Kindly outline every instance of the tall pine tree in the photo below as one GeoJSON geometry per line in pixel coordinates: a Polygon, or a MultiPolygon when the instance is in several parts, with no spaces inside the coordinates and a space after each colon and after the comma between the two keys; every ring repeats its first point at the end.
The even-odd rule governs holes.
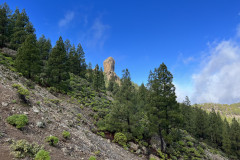
{"type": "Polygon", "coordinates": [[[69,83],[69,79],[70,77],[68,71],[67,60],[67,56],[63,40],[62,41],[62,37],[61,36],[52,50],[52,51],[50,54],[47,65],[48,80],[48,84],[51,86],[53,86],[60,90],[67,91],[69,87],[68,88],[69,83]]]}
{"type": "Polygon", "coordinates": [[[9,33],[9,25],[10,21],[11,11],[9,7],[5,2],[3,5],[0,5],[0,47],[4,47],[8,41],[9,33]]]}
{"type": "Polygon", "coordinates": [[[12,23],[14,23],[13,25],[11,39],[10,45],[11,43],[11,48],[16,49],[16,51],[25,40],[27,35],[30,34],[32,34],[34,31],[33,26],[29,23],[29,19],[24,9],[23,9],[21,13],[20,14],[19,9],[16,9],[15,13],[13,14],[12,23]]]}
{"type": "Polygon", "coordinates": [[[84,78],[85,78],[86,70],[87,64],[86,66],[85,57],[85,52],[84,52],[82,47],[80,43],[79,43],[77,47],[77,53],[79,62],[78,65],[79,63],[78,69],[79,69],[78,73],[79,71],[79,76],[83,77],[84,78]]]}
{"type": "MultiPolygon", "coordinates": [[[[163,62],[159,67],[154,69],[154,72],[150,72],[149,78],[148,80],[148,84],[150,92],[149,97],[149,102],[148,106],[149,110],[149,115],[151,122],[152,126],[151,130],[152,132],[156,132],[161,135],[162,133],[166,139],[170,139],[167,137],[169,134],[171,127],[176,127],[180,118],[179,115],[179,108],[178,104],[176,100],[175,89],[175,87],[172,82],[173,78],[172,74],[168,71],[167,67],[163,62]]],[[[163,145],[162,148],[160,149],[163,149],[163,145]]]]}
{"type": "Polygon", "coordinates": [[[17,70],[22,73],[25,77],[29,78],[33,78],[37,76],[40,72],[40,52],[37,46],[37,42],[36,37],[34,34],[29,34],[31,35],[28,35],[25,41],[22,46],[18,49],[17,57],[15,63],[17,70]]]}

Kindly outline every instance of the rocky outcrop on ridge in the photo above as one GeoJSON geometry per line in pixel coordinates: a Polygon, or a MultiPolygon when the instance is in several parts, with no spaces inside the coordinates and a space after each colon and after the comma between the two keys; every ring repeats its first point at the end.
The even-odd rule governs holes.
{"type": "Polygon", "coordinates": [[[118,84],[120,84],[120,79],[114,71],[115,69],[115,61],[112,57],[108,57],[103,63],[104,68],[104,72],[106,76],[107,80],[110,80],[112,76],[113,76],[118,84]]]}

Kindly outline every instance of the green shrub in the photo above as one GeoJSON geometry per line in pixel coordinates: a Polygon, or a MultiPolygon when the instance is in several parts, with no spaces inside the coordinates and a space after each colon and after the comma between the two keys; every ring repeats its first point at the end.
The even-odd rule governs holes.
{"type": "Polygon", "coordinates": [[[49,136],[47,137],[46,138],[46,142],[50,143],[49,144],[49,145],[54,146],[58,143],[59,139],[57,137],[53,136],[49,136]]]}
{"type": "Polygon", "coordinates": [[[157,155],[158,154],[160,158],[165,159],[166,155],[163,153],[162,153],[161,149],[158,149],[157,151],[157,155]]]}
{"type": "Polygon", "coordinates": [[[94,153],[95,155],[99,155],[100,153],[99,149],[98,151],[95,151],[94,153]]]}
{"type": "Polygon", "coordinates": [[[35,84],[31,81],[29,79],[26,83],[27,87],[31,89],[34,89],[35,88],[35,84]]]}
{"type": "Polygon", "coordinates": [[[29,94],[30,94],[28,89],[26,89],[19,84],[13,84],[12,86],[13,88],[17,88],[17,91],[21,99],[25,101],[26,103],[27,101],[29,97],[28,98],[29,94]]]}
{"type": "Polygon", "coordinates": [[[16,101],[17,100],[12,100],[12,104],[13,102],[15,105],[16,101]]]}
{"type": "Polygon", "coordinates": [[[56,99],[49,99],[49,101],[57,105],[58,104],[60,103],[60,100],[56,99]]]}
{"type": "Polygon", "coordinates": [[[96,160],[96,157],[94,156],[89,156],[91,157],[87,160],[96,160]]]}
{"type": "Polygon", "coordinates": [[[98,132],[96,133],[102,137],[105,137],[105,133],[103,132],[98,132]]]}
{"type": "Polygon", "coordinates": [[[151,158],[148,160],[157,160],[155,158],[151,158]]]}
{"type": "Polygon", "coordinates": [[[39,150],[37,154],[36,155],[34,160],[50,160],[51,159],[49,154],[50,153],[44,150],[39,150]]]}
{"type": "Polygon", "coordinates": [[[19,158],[23,158],[27,156],[33,157],[37,154],[39,150],[43,149],[43,146],[39,146],[38,144],[31,144],[25,140],[21,140],[17,141],[13,141],[13,142],[10,147],[12,151],[11,153],[15,156],[13,157],[19,158]]]}
{"type": "Polygon", "coordinates": [[[178,141],[178,144],[181,146],[185,146],[185,142],[183,141],[178,141]]]}
{"type": "Polygon", "coordinates": [[[37,101],[36,104],[39,105],[40,105],[40,101],[37,101]]]}
{"type": "Polygon", "coordinates": [[[189,147],[193,147],[194,144],[191,142],[187,142],[187,144],[189,147]]]}
{"type": "Polygon", "coordinates": [[[115,142],[123,146],[126,146],[127,138],[125,135],[125,134],[119,132],[115,134],[114,137],[114,142],[115,142]]]}
{"type": "Polygon", "coordinates": [[[63,131],[62,134],[65,139],[71,138],[70,137],[70,133],[67,131],[63,131]]]}
{"type": "Polygon", "coordinates": [[[55,93],[59,91],[54,87],[49,87],[48,89],[50,93],[55,93]]]}
{"type": "Polygon", "coordinates": [[[144,141],[140,140],[142,141],[139,141],[139,145],[143,146],[148,147],[148,143],[144,141]]]}
{"type": "Polygon", "coordinates": [[[24,127],[28,122],[28,117],[26,115],[20,114],[17,114],[10,116],[7,118],[7,122],[10,124],[14,126],[16,126],[16,128],[20,129],[24,127]]]}
{"type": "Polygon", "coordinates": [[[200,153],[200,154],[204,154],[204,149],[200,146],[197,147],[197,148],[200,153]]]}
{"type": "Polygon", "coordinates": [[[13,84],[12,86],[13,88],[17,88],[18,90],[18,92],[21,96],[22,95],[26,96],[29,95],[29,90],[28,90],[24,88],[19,84],[13,84]]]}

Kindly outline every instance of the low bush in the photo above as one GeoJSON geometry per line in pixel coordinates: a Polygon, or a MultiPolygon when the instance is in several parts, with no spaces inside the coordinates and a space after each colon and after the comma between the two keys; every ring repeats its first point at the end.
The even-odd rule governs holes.
{"type": "Polygon", "coordinates": [[[183,141],[178,141],[178,144],[181,146],[185,146],[185,142],[183,141]]]}
{"type": "Polygon", "coordinates": [[[89,160],[96,160],[96,157],[94,156],[90,156],[89,160]]]}
{"type": "Polygon", "coordinates": [[[162,153],[161,149],[158,149],[157,152],[158,156],[162,159],[168,158],[167,157],[167,155],[163,154],[165,153],[162,153]]]}
{"type": "Polygon", "coordinates": [[[20,114],[17,114],[10,116],[7,118],[7,122],[10,124],[14,126],[16,126],[16,128],[20,129],[24,127],[28,122],[28,117],[26,115],[20,114]]]}
{"type": "Polygon", "coordinates": [[[13,157],[19,158],[23,158],[27,156],[34,157],[39,151],[43,149],[43,146],[39,146],[38,144],[31,144],[25,140],[20,140],[18,141],[13,141],[13,142],[10,147],[12,151],[11,153],[15,156],[13,157]]]}
{"type": "Polygon", "coordinates": [[[49,101],[57,105],[58,104],[60,103],[60,100],[56,99],[49,99],[49,101]]]}
{"type": "Polygon", "coordinates": [[[97,132],[97,134],[104,138],[105,137],[105,133],[103,132],[97,132]]]}
{"type": "Polygon", "coordinates": [[[50,153],[42,149],[41,150],[40,149],[36,155],[34,160],[50,160],[51,158],[49,154],[50,153]]]}
{"type": "Polygon", "coordinates": [[[58,143],[59,139],[57,137],[53,136],[49,136],[47,137],[46,138],[46,142],[50,143],[49,144],[49,145],[54,146],[58,143]]]}
{"type": "Polygon", "coordinates": [[[193,147],[195,145],[191,142],[187,142],[187,144],[189,147],[193,147]]]}
{"type": "Polygon", "coordinates": [[[70,137],[70,133],[67,131],[63,131],[62,134],[65,139],[69,139],[70,137]]]}
{"type": "Polygon", "coordinates": [[[114,142],[115,142],[123,146],[126,146],[127,138],[123,133],[118,132],[118,134],[117,132],[114,136],[114,142]]]}
{"type": "Polygon", "coordinates": [[[12,87],[17,89],[17,91],[21,99],[25,102],[27,102],[29,97],[28,98],[29,94],[30,94],[28,89],[26,89],[19,84],[13,84],[12,87]]]}

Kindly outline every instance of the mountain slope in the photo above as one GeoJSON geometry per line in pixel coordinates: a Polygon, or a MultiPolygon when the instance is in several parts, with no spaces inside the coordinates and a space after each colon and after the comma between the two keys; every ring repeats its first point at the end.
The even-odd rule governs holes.
{"type": "Polygon", "coordinates": [[[200,107],[205,110],[209,112],[213,109],[217,112],[218,112],[225,118],[226,116],[227,120],[231,121],[231,119],[235,117],[238,120],[240,120],[240,103],[236,103],[228,105],[229,104],[225,104],[209,103],[205,103],[201,104],[196,104],[197,107],[200,107]]]}
{"type": "Polygon", "coordinates": [[[147,158],[142,158],[125,150],[121,147],[91,132],[91,130],[94,130],[94,126],[91,122],[91,117],[87,117],[90,112],[87,107],[82,109],[79,104],[68,103],[67,100],[69,100],[68,96],[58,94],[57,96],[50,93],[48,90],[37,85],[32,89],[28,88],[30,92],[29,101],[28,105],[23,103],[19,97],[16,90],[11,86],[15,83],[23,86],[27,84],[28,80],[11,71],[5,67],[0,65],[0,100],[1,104],[0,115],[1,119],[0,124],[0,132],[2,136],[0,139],[1,147],[1,151],[6,150],[4,158],[9,159],[7,156],[10,151],[9,146],[12,139],[16,140],[25,139],[31,143],[35,142],[45,145],[45,149],[49,151],[52,158],[57,160],[66,159],[70,160],[73,159],[87,159],[92,155],[99,157],[96,159],[109,159],[116,160],[137,159],[141,160],[147,158]],[[22,130],[17,129],[6,122],[8,116],[15,114],[24,114],[28,116],[29,122],[27,126],[22,130]],[[56,147],[49,146],[45,141],[45,137],[49,136],[52,135],[59,137],[60,141],[56,147]],[[72,137],[68,140],[62,139],[62,133],[64,130],[69,131],[72,137]],[[40,122],[46,124],[46,128],[38,128],[36,124],[40,122]],[[81,114],[81,119],[79,119],[79,114],[81,114]]]}

